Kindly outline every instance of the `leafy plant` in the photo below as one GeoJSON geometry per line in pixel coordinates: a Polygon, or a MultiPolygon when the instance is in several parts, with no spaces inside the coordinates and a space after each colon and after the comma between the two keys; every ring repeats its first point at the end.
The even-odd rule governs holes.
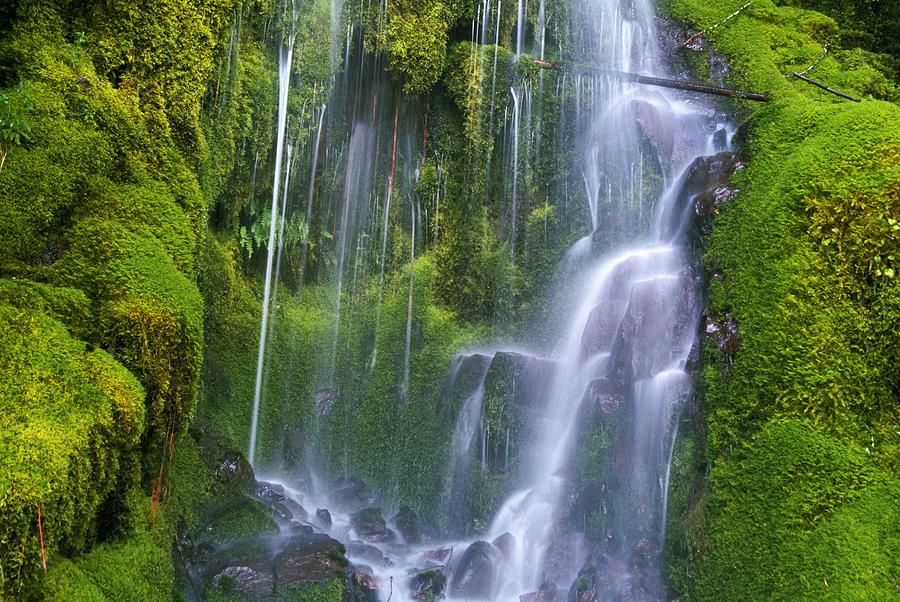
{"type": "Polygon", "coordinates": [[[31,126],[26,117],[26,113],[32,106],[28,94],[27,85],[23,81],[18,86],[15,97],[5,93],[0,93],[0,171],[2,169],[9,151],[14,147],[29,139],[31,130],[31,126]]]}

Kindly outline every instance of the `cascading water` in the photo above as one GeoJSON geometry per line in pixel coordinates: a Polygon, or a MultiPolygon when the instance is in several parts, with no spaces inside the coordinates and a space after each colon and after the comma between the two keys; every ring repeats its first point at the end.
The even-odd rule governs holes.
{"type": "Polygon", "coordinates": [[[248,461],[253,464],[255,457],[257,432],[264,368],[270,301],[273,279],[273,268],[276,246],[276,228],[279,214],[278,209],[281,174],[287,125],[288,101],[295,36],[296,13],[292,10],[290,16],[291,25],[279,47],[279,87],[276,144],[275,167],[268,239],[268,247],[261,326],[253,405],[248,453],[248,461]]]}
{"type": "MultiPolygon", "coordinates": [[[[577,158],[572,165],[558,164],[572,175],[556,182],[558,219],[585,224],[559,267],[560,295],[571,300],[556,307],[562,326],[542,354],[498,349],[460,356],[452,369],[451,390],[464,363],[472,372],[456,403],[442,502],[454,540],[443,545],[459,551],[446,559],[449,599],[514,600],[541,587],[571,592],[575,583],[588,583],[599,599],[662,600],[666,593],[659,560],[665,531],[666,493],[677,417],[690,395],[689,357],[694,346],[701,305],[685,240],[691,216],[684,190],[692,160],[713,150],[706,112],[685,100],[608,77],[566,73],[553,84],[559,95],[573,88],[574,104],[560,103],[557,135],[545,137],[577,158]],[[591,497],[577,491],[572,469],[588,415],[598,417],[610,442],[592,474],[599,484],[591,497]],[[473,528],[457,528],[471,518],[469,495],[477,480],[504,481],[507,487],[491,507],[492,519],[473,528]],[[527,391],[528,402],[513,400],[488,417],[487,399],[502,361],[519,365],[511,387],[527,391]],[[594,511],[599,540],[592,543],[570,523],[573,499],[594,511]],[[478,592],[471,591],[466,562],[472,548],[489,559],[492,568],[478,592]],[[666,185],[648,202],[647,159],[651,154],[666,185]],[[523,424],[521,432],[497,421],[514,413],[523,424]],[[580,221],[573,199],[583,198],[585,207],[580,221]],[[597,261],[593,254],[603,244],[609,255],[597,261]],[[655,200],[652,218],[643,205],[655,200]],[[479,531],[481,543],[468,539],[479,531]]],[[[402,372],[398,371],[401,396],[409,395],[417,232],[424,252],[429,234],[427,206],[424,226],[415,192],[421,160],[413,141],[417,119],[389,93],[381,64],[365,57],[360,43],[358,70],[349,69],[353,29],[348,27],[343,82],[328,109],[330,123],[346,119],[345,138],[325,140],[323,167],[332,183],[322,211],[334,237],[334,319],[329,388],[335,385],[344,288],[357,289],[357,268],[365,260],[376,284],[375,340],[365,361],[375,372],[389,253],[389,238],[397,249],[410,243],[402,372]],[[396,168],[402,172],[396,199],[409,198],[409,213],[399,200],[391,217],[396,168]],[[412,232],[409,241],[392,233],[394,227],[412,232]],[[352,283],[343,281],[352,261],[352,283]]],[[[498,48],[491,60],[472,49],[470,57],[490,83],[489,126],[489,135],[504,139],[496,150],[501,192],[510,212],[510,263],[519,268],[525,242],[516,239],[535,205],[531,182],[541,145],[541,99],[545,81],[515,82],[508,89],[498,74],[498,48]],[[493,117],[504,116],[502,137],[493,117]]],[[[622,71],[661,74],[649,0],[572,0],[568,33],[574,59],[622,71]]],[[[435,548],[382,546],[392,562],[370,567],[382,587],[383,599],[406,601],[414,597],[402,576],[421,569],[423,554],[435,548]]],[[[471,27],[473,44],[500,41],[502,1],[483,0],[471,27]]],[[[334,524],[324,527],[331,535],[352,544],[357,537],[349,514],[333,510],[334,524]]],[[[318,113],[306,214],[311,222],[324,107],[318,113]]],[[[526,2],[518,0],[515,43],[518,60],[524,60],[526,2]]],[[[286,487],[285,491],[304,505],[339,507],[326,497],[286,487]]],[[[544,57],[547,13],[543,0],[539,6],[534,48],[544,57]]],[[[447,191],[441,165],[434,197],[435,216],[447,191]]],[[[260,390],[258,376],[249,456],[252,463],[260,390]]],[[[284,133],[280,108],[276,166],[280,169],[284,133]]],[[[279,176],[277,170],[270,241],[274,240],[279,176]]],[[[544,247],[547,239],[548,199],[542,196],[544,247]]],[[[366,565],[366,558],[349,546],[349,560],[366,565]]],[[[262,334],[270,304],[268,270],[262,334]]],[[[335,59],[340,28],[334,27],[331,53],[335,59]]],[[[260,367],[264,353],[265,336],[260,342],[260,367]]]]}

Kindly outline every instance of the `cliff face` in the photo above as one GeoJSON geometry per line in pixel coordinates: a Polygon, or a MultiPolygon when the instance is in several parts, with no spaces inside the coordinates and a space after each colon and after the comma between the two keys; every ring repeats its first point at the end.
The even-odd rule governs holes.
{"type": "MultiPolygon", "coordinates": [[[[274,171],[279,47],[287,31],[295,36],[287,135],[295,160],[288,173],[298,184],[284,200],[298,215],[276,223],[283,229],[280,292],[272,309],[258,442],[259,466],[301,475],[311,462],[327,477],[361,475],[389,502],[441,520],[444,468],[461,399],[445,400],[445,373],[455,353],[499,335],[545,339],[555,323],[552,292],[556,267],[591,222],[567,197],[573,157],[559,107],[573,107],[579,92],[510,55],[517,45],[513,2],[474,34],[479,2],[389,2],[385,14],[349,1],[336,18],[328,1],[298,2],[295,17],[263,0],[68,1],[18,0],[0,9],[0,511],[0,585],[4,599],[170,599],[176,577],[170,547],[179,522],[191,526],[215,490],[188,426],[246,452],[252,411],[274,171]],[[351,185],[345,158],[355,152],[371,163],[373,213],[347,245],[340,241],[340,204],[325,203],[351,185]],[[529,92],[527,132],[514,157],[524,174],[510,192],[513,136],[494,124],[517,110],[508,88],[521,82],[529,92]],[[333,277],[346,247],[350,252],[343,285],[333,277]],[[422,198],[417,216],[398,199],[422,198]],[[372,117],[368,130],[351,126],[361,113],[372,117]],[[396,204],[382,207],[389,186],[396,204]]],[[[768,105],[739,105],[744,168],[730,182],[739,191],[702,233],[709,295],[701,390],[675,445],[667,553],[670,587],[689,599],[877,599],[896,595],[900,552],[900,404],[900,110],[885,58],[861,50],[825,15],[757,0],[681,54],[697,78],[719,78],[713,48],[728,60],[724,83],[772,95],[768,105]],[[789,76],[816,63],[808,75],[863,99],[851,104],[789,76]]],[[[479,474],[463,529],[478,531],[511,484],[500,470],[479,474]]],[[[666,0],[664,13],[697,29],[713,26],[744,3],[666,0]]],[[[545,22],[548,41],[562,41],[568,2],[529,3],[529,37],[545,22]]],[[[615,247],[646,218],[625,204],[617,234],[590,242],[597,250],[615,247]]],[[[641,156],[650,199],[663,177],[649,144],[641,156]]],[[[596,433],[574,470],[589,476],[603,435],[596,433]]],[[[488,397],[489,428],[501,429],[503,396],[488,397]]],[[[547,44],[548,59],[566,55],[563,43],[547,44]]]]}

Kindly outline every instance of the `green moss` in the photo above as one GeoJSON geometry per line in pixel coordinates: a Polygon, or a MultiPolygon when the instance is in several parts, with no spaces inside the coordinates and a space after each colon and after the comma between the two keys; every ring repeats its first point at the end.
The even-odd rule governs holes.
{"type": "Polygon", "coordinates": [[[270,509],[262,503],[251,498],[243,496],[236,496],[220,503],[206,511],[208,519],[202,529],[203,537],[214,543],[221,544],[233,540],[261,534],[273,534],[278,532],[278,527],[271,515],[270,509]]]}
{"type": "Polygon", "coordinates": [[[132,476],[126,468],[136,460],[136,450],[144,425],[144,392],[134,377],[102,351],[86,351],[84,343],[72,339],[61,324],[39,312],[4,305],[0,307],[0,363],[5,376],[0,383],[0,402],[3,406],[0,452],[3,476],[0,503],[0,535],[5,595],[13,595],[33,591],[41,562],[37,528],[37,505],[41,506],[45,549],[51,557],[58,552],[78,553],[90,546],[97,534],[97,513],[108,496],[132,476]]]}
{"type": "Polygon", "coordinates": [[[749,599],[887,599],[895,593],[896,558],[894,554],[900,537],[899,482],[883,483],[867,454],[816,432],[800,422],[769,422],[747,447],[739,461],[720,466],[712,475],[709,527],[712,545],[693,581],[687,584],[691,596],[700,599],[721,599],[739,596],[749,599]]]}
{"type": "MultiPolygon", "coordinates": [[[[839,34],[832,20],[815,13],[756,0],[750,8],[709,35],[734,68],[734,83],[771,93],[775,101],[753,107],[743,145],[748,165],[732,181],[742,192],[715,220],[705,260],[708,271],[720,274],[710,285],[710,314],[732,313],[740,328],[741,344],[731,360],[707,343],[702,386],[706,418],[705,430],[695,427],[676,453],[670,523],[677,538],[670,574],[673,586],[690,599],[882,599],[890,596],[897,566],[887,559],[898,526],[893,512],[863,515],[863,509],[896,502],[893,481],[900,465],[895,357],[898,335],[888,315],[896,302],[895,264],[900,237],[894,225],[898,219],[900,112],[897,105],[868,98],[859,103],[840,101],[789,76],[813,63],[839,34]],[[832,523],[872,536],[865,544],[837,534],[832,523]],[[873,570],[840,570],[866,565],[873,570]]],[[[809,75],[854,95],[896,99],[896,91],[872,56],[860,51],[834,51],[834,45],[809,75]]],[[[714,24],[738,7],[715,6],[693,0],[671,0],[668,11],[700,28],[714,24]]]]}

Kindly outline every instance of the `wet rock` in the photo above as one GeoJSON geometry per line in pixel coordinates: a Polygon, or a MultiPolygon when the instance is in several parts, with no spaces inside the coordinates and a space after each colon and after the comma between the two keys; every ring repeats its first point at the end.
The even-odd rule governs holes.
{"type": "Polygon", "coordinates": [[[469,546],[454,565],[450,582],[450,595],[456,597],[472,600],[491,600],[495,595],[499,579],[499,555],[496,549],[486,541],[476,541],[469,546]]]}
{"type": "Polygon", "coordinates": [[[340,400],[340,390],[335,387],[330,387],[326,388],[320,389],[314,393],[314,402],[317,415],[322,416],[328,416],[331,412],[334,406],[340,400]]]}
{"type": "Polygon", "coordinates": [[[587,557],[588,543],[584,535],[578,532],[572,532],[558,525],[552,533],[544,556],[542,580],[549,583],[569,583],[575,576],[575,567],[580,567],[587,557]]]}
{"type": "Polygon", "coordinates": [[[380,508],[366,508],[351,515],[350,520],[351,526],[358,536],[362,539],[369,542],[385,542],[394,540],[394,533],[388,528],[380,508]]]}
{"type": "Polygon", "coordinates": [[[286,464],[286,468],[291,469],[302,465],[303,457],[306,444],[306,440],[305,435],[302,429],[294,427],[286,427],[283,432],[283,454],[286,464]]]}
{"type": "Polygon", "coordinates": [[[203,518],[198,538],[216,544],[220,544],[253,536],[277,533],[278,527],[269,508],[258,500],[244,496],[232,496],[219,502],[208,510],[203,518]]]}
{"type": "Polygon", "coordinates": [[[405,543],[414,545],[422,542],[418,519],[417,515],[411,509],[406,506],[401,506],[397,514],[390,520],[405,543]]]}
{"type": "Polygon", "coordinates": [[[443,598],[447,580],[446,576],[442,572],[435,570],[428,570],[416,574],[410,580],[408,584],[411,598],[417,601],[431,601],[443,598]]]}
{"type": "Polygon", "coordinates": [[[505,532],[490,542],[500,553],[505,558],[511,558],[515,547],[516,541],[514,536],[507,532],[505,532]]]}
{"type": "Polygon", "coordinates": [[[378,602],[379,598],[378,591],[378,583],[373,575],[362,570],[354,569],[350,574],[348,579],[349,591],[352,602],[378,602]]]}
{"type": "Polygon", "coordinates": [[[456,419],[466,399],[470,397],[479,386],[491,362],[491,356],[479,353],[472,354],[461,354],[455,358],[447,374],[443,387],[443,391],[438,403],[437,412],[448,424],[452,424],[456,419]]]}
{"type": "Polygon", "coordinates": [[[608,299],[597,305],[591,312],[583,333],[581,345],[583,356],[589,356],[599,352],[609,351],[614,343],[616,333],[628,303],[622,299],[608,299]]]}
{"type": "Polygon", "coordinates": [[[599,409],[602,413],[607,415],[616,413],[625,402],[619,385],[611,379],[603,377],[591,381],[587,388],[587,398],[591,406],[599,409]]]}
{"type": "Polygon", "coordinates": [[[332,524],[332,518],[330,512],[326,509],[320,508],[316,510],[316,516],[320,525],[325,529],[329,529],[332,524]]]}
{"type": "Polygon", "coordinates": [[[635,281],[632,285],[627,309],[623,318],[611,356],[614,378],[624,383],[645,379],[671,366],[673,361],[683,359],[689,351],[695,336],[696,294],[690,272],[684,271],[635,281]]]}
{"type": "Polygon", "coordinates": [[[304,508],[284,493],[284,486],[261,481],[256,486],[255,497],[265,504],[280,518],[284,520],[290,520],[294,519],[307,520],[308,514],[304,508]]]}
{"type": "Polygon", "coordinates": [[[367,507],[371,506],[376,503],[376,496],[362,480],[357,477],[346,477],[337,480],[331,494],[331,498],[338,507],[349,512],[354,512],[367,507]]]}
{"type": "Polygon", "coordinates": [[[547,359],[523,353],[500,351],[495,354],[491,362],[485,381],[485,391],[491,391],[500,392],[516,406],[532,407],[541,403],[545,398],[552,381],[556,363],[547,359]]]}
{"type": "Polygon", "coordinates": [[[538,591],[524,594],[519,597],[520,602],[562,602],[563,598],[562,592],[554,584],[544,582],[540,587],[538,591]]]}
{"type": "Polygon", "coordinates": [[[707,338],[726,356],[732,356],[741,343],[741,339],[737,323],[730,311],[721,316],[707,316],[705,329],[707,338]]]}
{"type": "Polygon", "coordinates": [[[270,547],[265,543],[254,541],[230,546],[217,551],[211,555],[204,572],[204,580],[208,587],[241,594],[261,596],[271,595],[275,587],[274,561],[270,547]]]}
{"type": "Polygon", "coordinates": [[[274,566],[278,587],[312,581],[320,582],[341,577],[346,574],[348,563],[344,554],[344,547],[337,541],[326,535],[314,533],[295,536],[290,539],[276,558],[274,566]]]}
{"type": "Polygon", "coordinates": [[[452,552],[452,548],[438,548],[440,549],[431,550],[424,553],[419,557],[416,563],[416,566],[423,569],[426,569],[445,566],[450,557],[452,552]]]}
{"type": "Polygon", "coordinates": [[[210,435],[205,433],[200,433],[197,437],[198,450],[205,463],[213,474],[213,484],[214,490],[229,494],[239,493],[244,494],[252,492],[256,482],[253,469],[241,452],[226,447],[210,435]]]}
{"type": "Polygon", "coordinates": [[[729,182],[734,173],[742,167],[737,154],[730,151],[724,151],[714,155],[698,157],[688,167],[683,176],[675,201],[662,219],[664,234],[672,236],[688,227],[692,218],[698,215],[708,215],[715,212],[719,205],[733,198],[737,191],[729,186],[729,182]]]}
{"type": "Polygon", "coordinates": [[[651,103],[643,100],[633,100],[631,106],[635,120],[641,131],[650,143],[660,160],[667,163],[671,161],[675,145],[675,133],[669,120],[665,118],[660,110],[651,103]]]}
{"type": "Polygon", "coordinates": [[[251,566],[230,566],[224,568],[213,577],[212,585],[230,592],[259,596],[270,596],[274,589],[274,574],[268,566],[262,569],[251,566]]]}
{"type": "Polygon", "coordinates": [[[391,564],[389,560],[378,547],[361,542],[348,542],[347,547],[348,555],[355,559],[364,561],[373,565],[385,567],[391,564]]]}

